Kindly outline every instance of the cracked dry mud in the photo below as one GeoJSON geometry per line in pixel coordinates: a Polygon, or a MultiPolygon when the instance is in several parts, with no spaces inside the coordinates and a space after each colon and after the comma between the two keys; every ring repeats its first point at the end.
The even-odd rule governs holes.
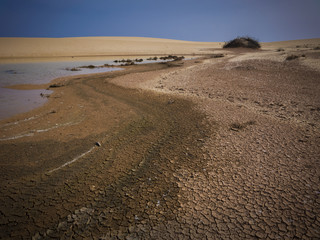
{"type": "Polygon", "coordinates": [[[233,51],[224,58],[186,61],[183,65],[168,68],[165,64],[129,67],[125,71],[89,76],[82,76],[58,80],[65,85],[56,89],[48,104],[31,112],[2,122],[0,146],[1,150],[0,237],[6,239],[117,239],[320,239],[320,174],[319,163],[320,73],[296,62],[274,62],[267,60],[229,61],[246,53],[233,51]],[[58,168],[75,159],[70,165],[58,168]],[[95,146],[95,142],[101,143],[101,147],[95,146]],[[49,131],[36,132],[40,129],[49,131]],[[15,139],[9,138],[26,135],[15,139]]]}

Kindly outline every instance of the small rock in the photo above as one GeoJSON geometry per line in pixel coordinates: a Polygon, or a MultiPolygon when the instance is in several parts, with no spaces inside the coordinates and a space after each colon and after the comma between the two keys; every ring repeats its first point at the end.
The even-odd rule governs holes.
{"type": "Polygon", "coordinates": [[[67,218],[67,222],[69,223],[74,221],[71,215],[68,215],[67,218]]]}
{"type": "Polygon", "coordinates": [[[50,96],[50,94],[48,94],[40,93],[40,96],[44,98],[49,98],[50,96]]]}
{"type": "Polygon", "coordinates": [[[46,233],[48,236],[49,236],[54,233],[54,231],[50,229],[48,229],[46,233]]]}
{"type": "Polygon", "coordinates": [[[32,240],[37,240],[41,239],[41,237],[38,231],[32,238],[32,240]]]}
{"type": "Polygon", "coordinates": [[[95,145],[99,147],[101,147],[101,143],[100,142],[96,142],[95,145]]]}
{"type": "Polygon", "coordinates": [[[63,230],[67,228],[67,222],[63,221],[65,222],[60,222],[58,225],[58,230],[63,230]]]}
{"type": "Polygon", "coordinates": [[[129,225],[129,230],[128,228],[129,233],[133,233],[135,231],[135,227],[131,225],[130,227],[129,225]]]}
{"type": "Polygon", "coordinates": [[[63,84],[53,84],[48,87],[50,88],[56,88],[64,86],[63,84]]]}

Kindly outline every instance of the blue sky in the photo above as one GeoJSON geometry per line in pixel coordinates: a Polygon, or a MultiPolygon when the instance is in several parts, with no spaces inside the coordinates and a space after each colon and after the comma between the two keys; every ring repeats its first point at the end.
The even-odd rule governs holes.
{"type": "Polygon", "coordinates": [[[86,0],[0,0],[0,37],[69,37],[92,36],[130,36],[164,38],[197,41],[226,41],[238,36],[247,35],[254,37],[262,41],[277,41],[320,37],[320,0],[86,0]]]}

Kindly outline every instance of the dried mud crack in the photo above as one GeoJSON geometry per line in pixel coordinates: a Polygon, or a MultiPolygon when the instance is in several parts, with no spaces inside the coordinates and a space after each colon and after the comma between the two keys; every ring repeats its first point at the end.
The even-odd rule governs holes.
{"type": "Polygon", "coordinates": [[[0,222],[0,239],[102,239],[320,239],[320,193],[319,142],[320,96],[319,71],[308,66],[309,62],[319,64],[318,59],[307,59],[320,54],[311,50],[305,51],[306,59],[287,60],[276,51],[258,51],[232,50],[222,58],[213,57],[168,64],[156,64],[127,67],[125,71],[61,79],[50,84],[58,86],[44,107],[8,120],[0,122],[0,222]]]}
{"type": "Polygon", "coordinates": [[[150,92],[126,89],[109,83],[109,80],[135,72],[140,72],[165,68],[165,64],[155,64],[149,67],[141,66],[118,72],[86,77],[75,77],[64,80],[64,86],[56,90],[46,106],[11,120],[1,125],[2,136],[4,140],[0,142],[1,175],[0,210],[0,239],[44,239],[55,238],[62,239],[123,238],[127,237],[148,238],[150,229],[165,225],[168,221],[176,219],[183,199],[179,194],[179,190],[174,173],[179,169],[185,169],[191,178],[197,171],[202,171],[203,167],[201,145],[209,133],[209,128],[202,113],[195,110],[194,103],[184,99],[150,92]],[[38,133],[37,129],[50,129],[38,133]],[[99,141],[100,148],[94,144],[99,141]],[[67,125],[71,121],[75,123],[67,125]],[[23,136],[15,139],[19,135],[23,136]]]}

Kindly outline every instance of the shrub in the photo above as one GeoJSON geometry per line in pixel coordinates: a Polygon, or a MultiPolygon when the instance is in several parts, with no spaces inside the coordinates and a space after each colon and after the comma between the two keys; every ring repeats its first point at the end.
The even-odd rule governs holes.
{"type": "Polygon", "coordinates": [[[249,126],[256,124],[256,121],[250,120],[252,121],[250,121],[243,123],[235,122],[230,125],[230,130],[237,131],[242,130],[249,126]]]}
{"type": "Polygon", "coordinates": [[[278,47],[277,52],[285,51],[283,48],[279,48],[278,47]]]}
{"type": "Polygon", "coordinates": [[[289,60],[287,61],[293,60],[299,58],[299,56],[295,55],[290,55],[288,56],[287,56],[286,60],[289,60]]]}
{"type": "Polygon", "coordinates": [[[244,48],[248,48],[257,49],[262,47],[258,41],[258,40],[248,37],[238,37],[234,39],[225,43],[223,47],[224,48],[238,48],[242,47],[244,48]]]}

